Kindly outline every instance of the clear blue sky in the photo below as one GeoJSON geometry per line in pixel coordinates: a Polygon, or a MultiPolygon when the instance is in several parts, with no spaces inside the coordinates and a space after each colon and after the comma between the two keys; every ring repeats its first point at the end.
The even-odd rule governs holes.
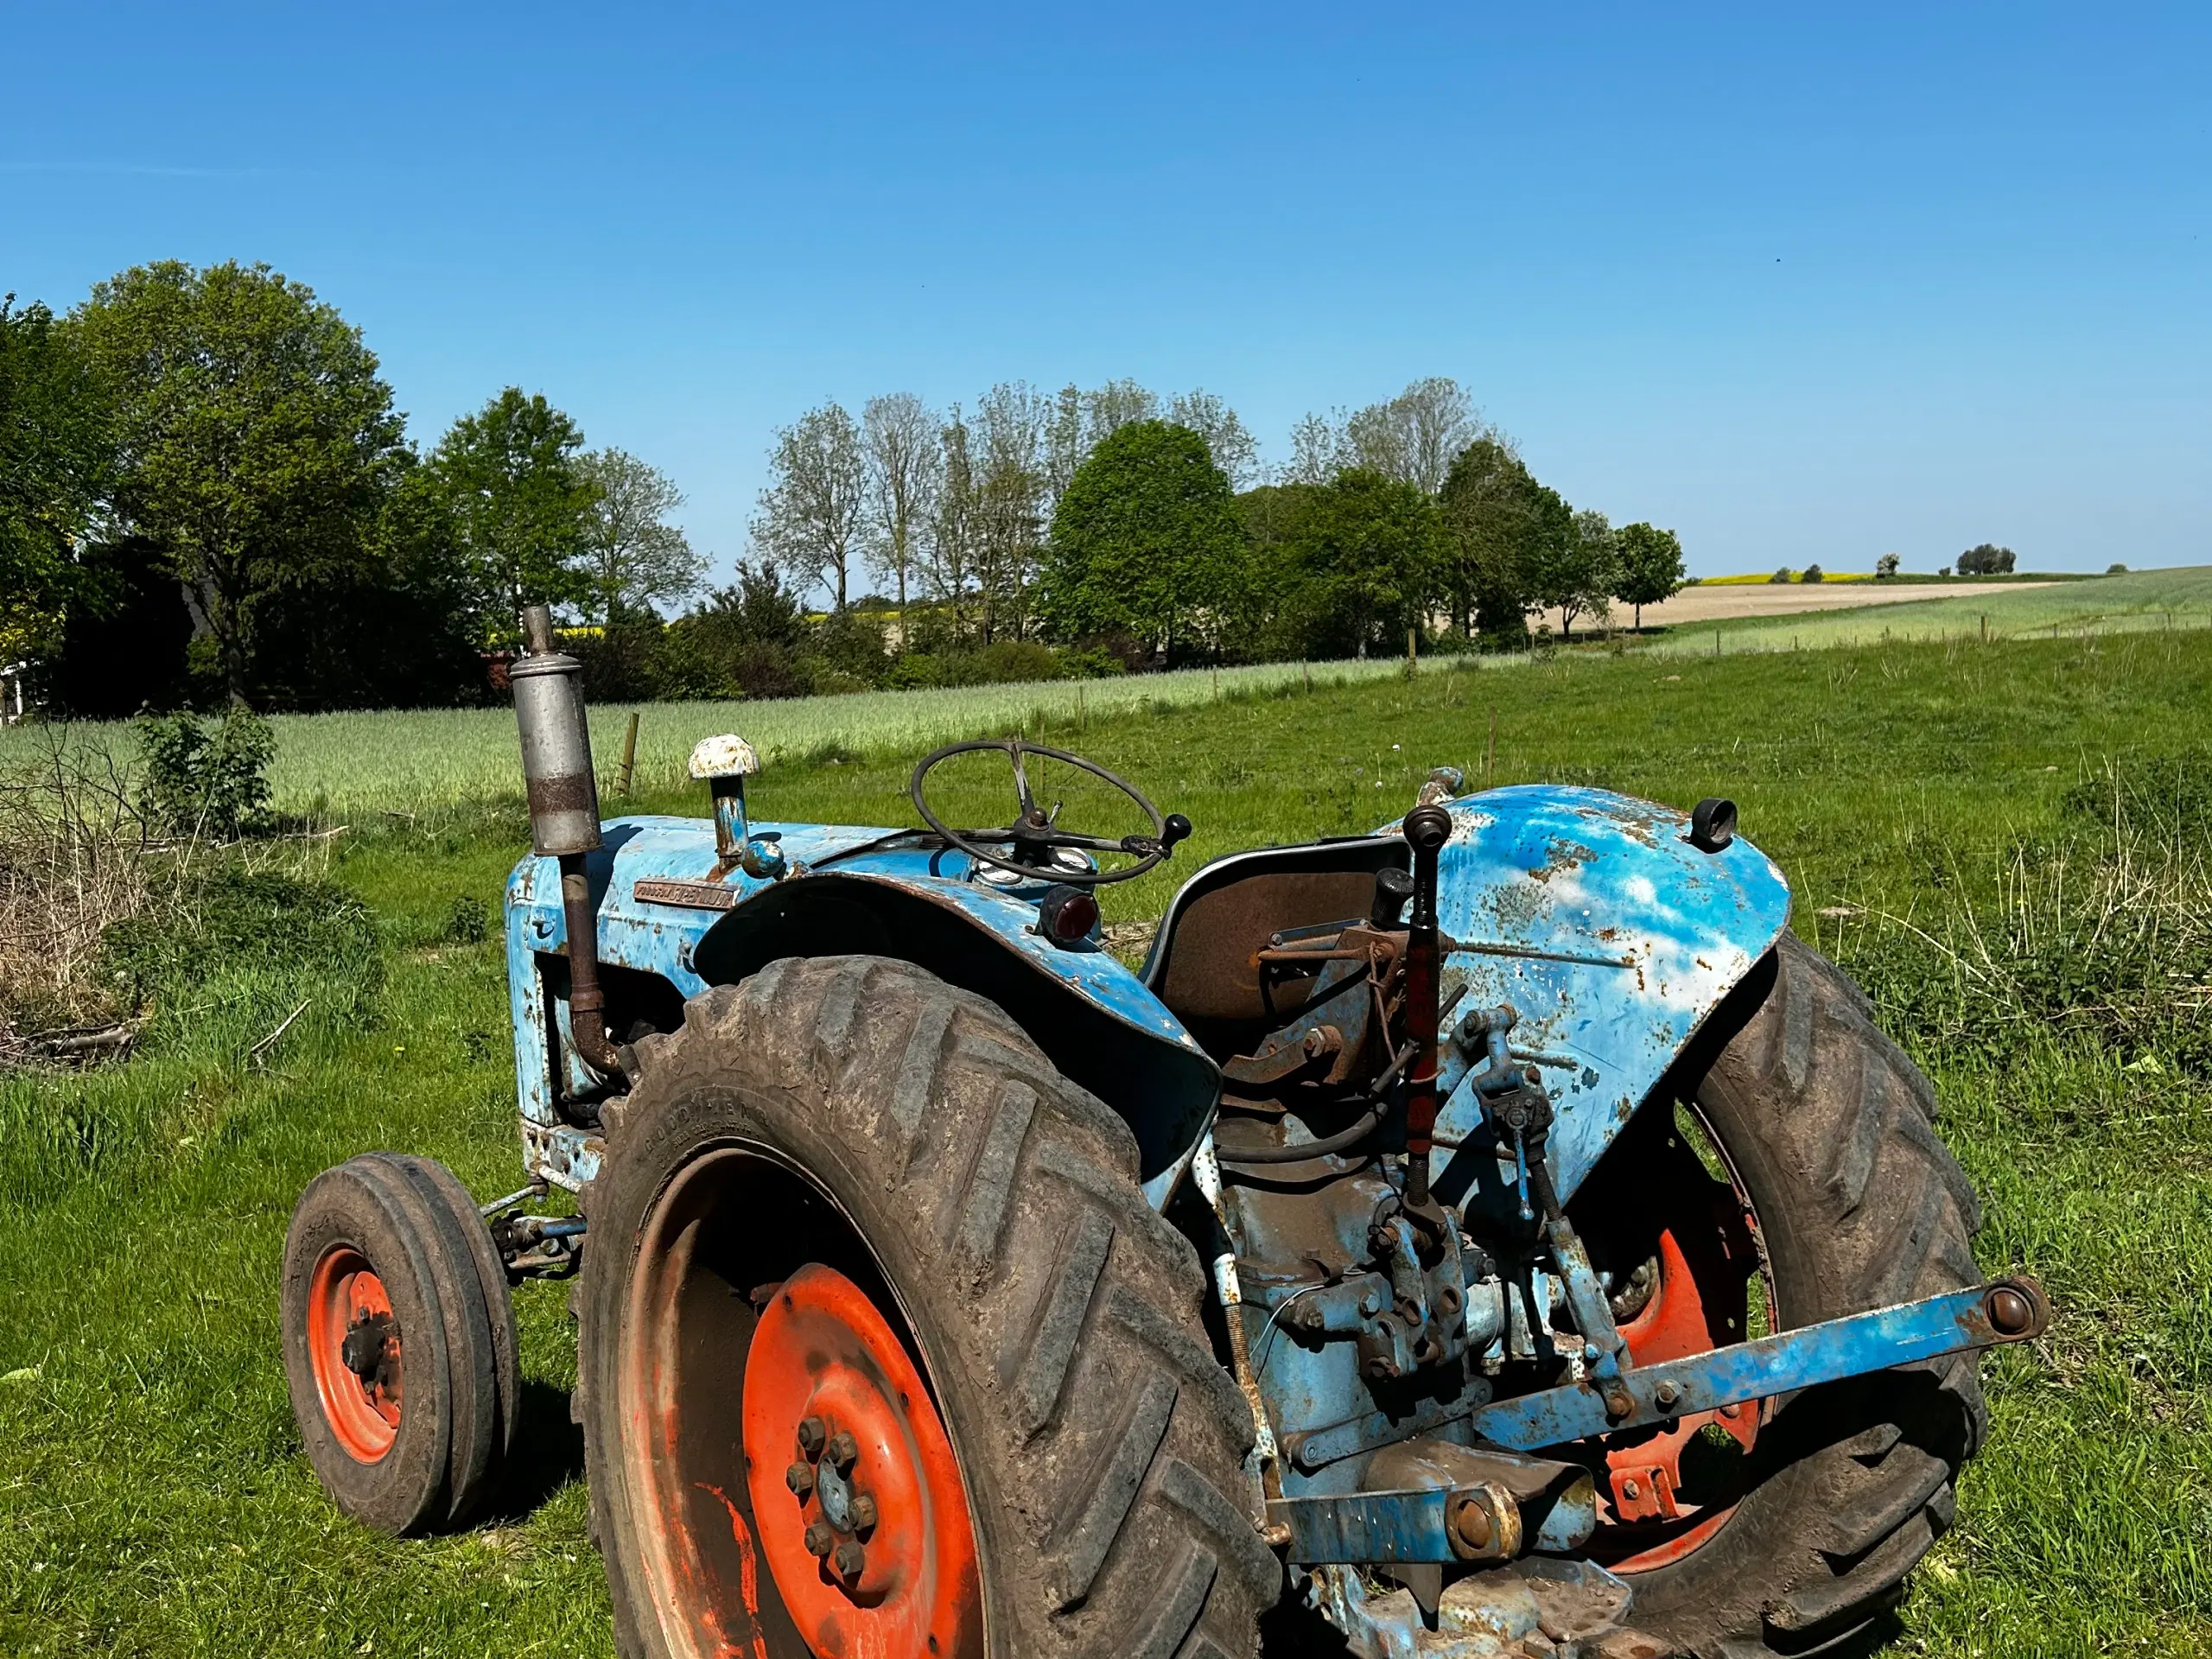
{"type": "Polygon", "coordinates": [[[1928,569],[1989,538],[2044,569],[2212,562],[2211,8],[2089,6],[1743,7],[941,7],[186,6],[12,8],[0,105],[0,287],[64,308],[117,269],[156,257],[264,259],[339,306],[379,354],[420,442],[511,381],[566,406],[588,432],[664,465],[690,493],[687,527],[724,562],[740,550],[772,429],[820,399],[909,388],[943,403],[1015,377],[1047,387],[1128,374],[1165,391],[1200,385],[1227,397],[1278,461],[1301,413],[1383,397],[1416,375],[1454,375],[1573,502],[1677,527],[1700,573],[1806,564],[1864,569],[1885,550],[1928,569]]]}

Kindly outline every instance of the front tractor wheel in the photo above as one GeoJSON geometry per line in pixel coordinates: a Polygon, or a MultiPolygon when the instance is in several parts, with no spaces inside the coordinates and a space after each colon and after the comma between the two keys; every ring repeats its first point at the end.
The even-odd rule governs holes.
{"type": "Polygon", "coordinates": [[[996,1007],[902,962],[845,957],[786,961],[692,1002],[682,1031],[639,1044],[637,1089],[605,1111],[608,1154],[583,1199],[592,1230],[575,1301],[582,1321],[577,1409],[585,1428],[594,1514],[626,1659],[875,1655],[886,1659],[1246,1659],[1281,1578],[1243,1502],[1250,1415],[1205,1342],[1198,1311],[1205,1281],[1192,1246],[1144,1204],[1128,1126],[1065,1078],[996,1007]]]}

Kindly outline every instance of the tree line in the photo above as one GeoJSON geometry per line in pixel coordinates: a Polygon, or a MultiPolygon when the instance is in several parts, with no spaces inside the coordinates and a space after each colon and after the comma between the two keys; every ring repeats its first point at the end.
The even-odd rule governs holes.
{"type": "Polygon", "coordinates": [[[1530,615],[1555,609],[1567,632],[1619,601],[1640,609],[1682,585],[1682,550],[1672,532],[1567,504],[1448,378],[1420,379],[1394,398],[1300,422],[1286,462],[1269,468],[1235,410],[1202,389],[1166,397],[1128,379],[1050,393],[1014,382],[944,409],[904,391],[810,410],[773,435],[767,475],[732,583],[702,594],[706,561],[671,520],[684,498],[664,473],[618,448],[589,448],[573,418],[510,386],[419,448],[360,334],[308,289],[264,266],[162,264],[125,270],[62,315],[0,304],[0,656],[32,662],[36,691],[51,707],[94,715],[228,700],[276,709],[459,702],[486,696],[486,658],[509,644],[523,602],[556,604],[600,696],[772,696],[1264,658],[1528,645],[1530,615]]]}

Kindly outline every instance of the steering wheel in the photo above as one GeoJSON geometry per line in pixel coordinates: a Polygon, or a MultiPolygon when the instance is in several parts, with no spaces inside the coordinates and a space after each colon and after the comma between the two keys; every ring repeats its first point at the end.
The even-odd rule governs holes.
{"type": "Polygon", "coordinates": [[[979,862],[1034,879],[1089,887],[1128,880],[1147,873],[1172,855],[1173,848],[1192,832],[1189,819],[1179,814],[1163,815],[1131,784],[1083,756],[1013,739],[1000,741],[972,741],[944,747],[922,758],[911,777],[908,793],[925,822],[950,844],[979,862]],[[1047,812],[1035,802],[1025,766],[1025,757],[1032,755],[1061,762],[1097,777],[1132,799],[1151,822],[1153,832],[1111,838],[1081,834],[1057,828],[1058,803],[1047,812]],[[930,770],[955,755],[987,751],[1006,753],[1011,761],[1018,806],[1017,818],[1005,827],[957,830],[941,821],[926,803],[924,785],[930,770]],[[1139,861],[1126,868],[1109,871],[1066,868],[1052,857],[1060,849],[1123,855],[1139,861]]]}

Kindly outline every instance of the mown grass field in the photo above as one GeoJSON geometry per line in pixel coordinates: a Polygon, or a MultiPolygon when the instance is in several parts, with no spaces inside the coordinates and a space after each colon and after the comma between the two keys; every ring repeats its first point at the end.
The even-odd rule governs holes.
{"type": "MultiPolygon", "coordinates": [[[[1717,792],[1739,801],[1745,830],[1791,875],[1800,931],[1853,967],[1939,1088],[1945,1132],[1984,1196],[1983,1265],[2037,1273],[2063,1310],[2049,1338],[1991,1359],[1992,1440],[1963,1480],[1958,1522],[1915,1582],[1887,1650],[1946,1655],[2212,1651],[2211,1341],[2202,1314],[2212,1277],[2212,1065],[2202,1034],[2212,632],[2146,632],[1703,656],[1567,655],[1506,672],[1452,672],[1084,718],[1079,746],[1197,824],[1179,865],[1257,843],[1362,830],[1400,812],[1433,763],[1480,768],[1495,708],[1498,781],[1589,782],[1683,804],[1717,792]]],[[[565,1401],[574,1362],[560,1287],[520,1291],[531,1459],[493,1523],[458,1538],[394,1543],[338,1521],[298,1453],[277,1354],[275,1268],[291,1200],[318,1168],[376,1145],[438,1155],[486,1195],[512,1186],[518,1166],[499,947],[454,925],[456,899],[492,905],[526,836],[505,773],[473,772],[499,799],[429,812],[404,793],[314,855],[367,906],[372,950],[225,958],[158,1014],[141,1058],[102,1075],[0,1082],[0,1650],[52,1654],[605,1654],[611,1649],[565,1401]],[[302,998],[308,1011],[257,1062],[251,1050],[302,998]]],[[[856,748],[852,757],[773,766],[753,791],[764,816],[901,823],[910,753],[856,748]]],[[[1108,889],[1109,919],[1156,914],[1173,876],[1108,889]]],[[[698,810],[691,790],[656,783],[641,809],[698,810]]],[[[732,718],[723,709],[668,735],[670,754],[732,718]]],[[[1076,741],[1065,709],[1030,735],[1076,741]]],[[[365,726],[354,765],[385,766],[365,726]]]]}

